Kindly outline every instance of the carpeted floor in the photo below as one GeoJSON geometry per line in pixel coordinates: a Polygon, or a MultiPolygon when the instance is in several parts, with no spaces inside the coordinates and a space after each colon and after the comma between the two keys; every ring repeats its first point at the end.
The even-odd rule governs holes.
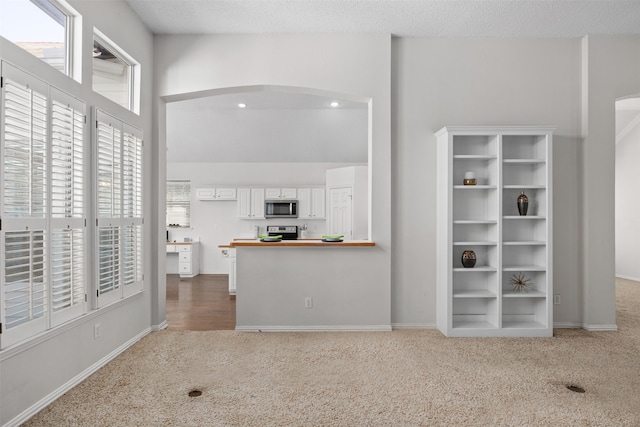
{"type": "Polygon", "coordinates": [[[188,332],[166,331],[152,333],[30,420],[26,426],[452,426],[640,426],[640,283],[619,280],[617,286],[617,307],[619,332],[589,332],[581,330],[556,329],[554,338],[516,339],[492,339],[446,338],[434,330],[407,330],[384,333],[238,333],[231,331],[188,332]],[[567,384],[584,388],[584,393],[569,391],[567,384]],[[203,393],[197,397],[188,397],[195,388],[203,393]]]}

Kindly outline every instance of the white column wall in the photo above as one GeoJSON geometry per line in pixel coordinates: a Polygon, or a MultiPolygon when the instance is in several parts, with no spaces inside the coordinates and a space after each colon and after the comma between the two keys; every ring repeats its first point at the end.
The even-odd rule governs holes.
{"type": "Polygon", "coordinates": [[[640,93],[640,36],[592,36],[582,39],[582,77],[583,81],[582,104],[582,126],[583,140],[580,156],[581,173],[580,214],[582,221],[581,237],[582,251],[582,308],[581,319],[583,327],[590,330],[607,330],[616,329],[615,297],[615,135],[615,99],[640,93]]]}

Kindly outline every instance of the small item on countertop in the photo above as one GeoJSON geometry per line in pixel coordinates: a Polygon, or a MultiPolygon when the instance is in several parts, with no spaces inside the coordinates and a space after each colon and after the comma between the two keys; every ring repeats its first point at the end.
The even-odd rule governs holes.
{"type": "Polygon", "coordinates": [[[342,242],[343,240],[344,235],[323,235],[322,237],[322,241],[325,242],[342,242]]]}
{"type": "Polygon", "coordinates": [[[279,242],[281,241],[283,236],[281,235],[270,236],[266,235],[260,235],[260,241],[263,242],[279,242]]]}

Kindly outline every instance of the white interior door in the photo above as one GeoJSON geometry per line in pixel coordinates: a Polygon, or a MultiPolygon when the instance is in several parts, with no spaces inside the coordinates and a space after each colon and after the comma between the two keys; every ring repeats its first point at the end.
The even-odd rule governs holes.
{"type": "Polygon", "coordinates": [[[330,195],[329,199],[330,203],[329,212],[330,212],[329,221],[329,235],[344,235],[344,239],[352,239],[353,222],[352,215],[352,193],[353,191],[351,187],[345,187],[343,188],[336,188],[330,189],[330,195]]]}

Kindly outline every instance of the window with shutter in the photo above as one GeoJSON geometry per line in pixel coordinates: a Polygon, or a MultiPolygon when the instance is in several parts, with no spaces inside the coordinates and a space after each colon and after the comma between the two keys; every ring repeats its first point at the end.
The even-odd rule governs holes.
{"type": "Polygon", "coordinates": [[[85,124],[83,103],[2,62],[2,98],[0,114],[1,140],[0,214],[2,218],[0,270],[0,320],[3,324],[0,346],[4,348],[82,314],[86,312],[85,295],[86,280],[85,267],[86,254],[84,218],[85,182],[85,124]]]}
{"type": "Polygon", "coordinates": [[[143,261],[142,210],[143,179],[142,132],[101,111],[96,111],[97,142],[96,175],[98,205],[97,209],[98,275],[99,290],[97,303],[99,307],[141,290],[143,285],[142,276],[143,261]]]}
{"type": "Polygon", "coordinates": [[[2,348],[47,329],[48,325],[46,302],[48,291],[46,260],[47,141],[49,124],[48,111],[48,85],[14,68],[6,67],[3,63],[2,112],[2,151],[1,204],[2,228],[0,244],[3,253],[1,270],[2,302],[0,309],[3,325],[2,348]]]}

